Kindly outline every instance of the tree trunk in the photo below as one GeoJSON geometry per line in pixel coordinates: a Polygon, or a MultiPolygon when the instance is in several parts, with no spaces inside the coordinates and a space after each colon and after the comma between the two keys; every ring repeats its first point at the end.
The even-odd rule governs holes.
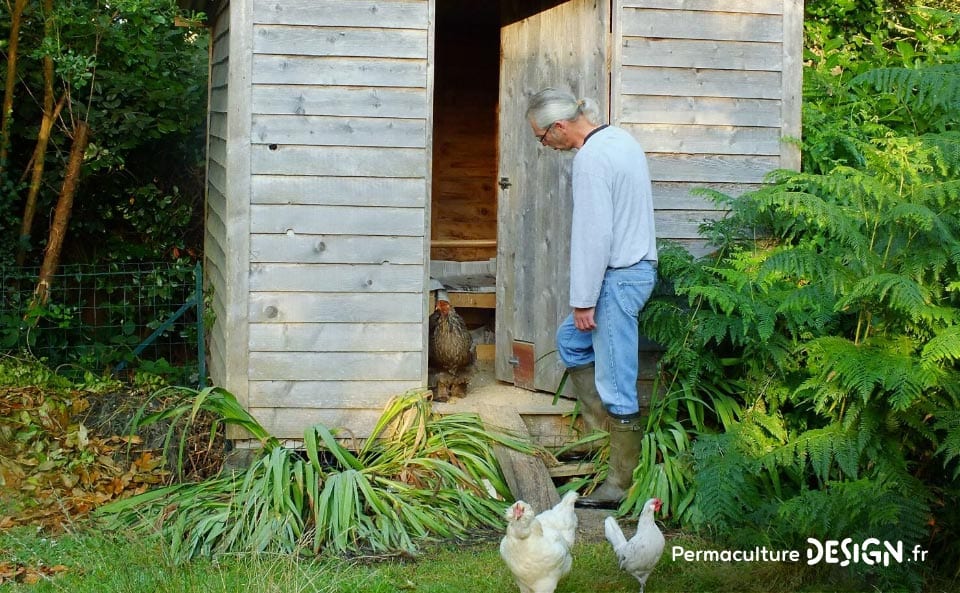
{"type": "Polygon", "coordinates": [[[58,267],[65,237],[72,210],[77,185],[79,181],[82,162],[89,140],[89,128],[86,122],[80,121],[76,127],[66,172],[61,190],[58,199],[37,286],[34,293],[34,304],[44,305],[49,297],[49,290],[52,283],[52,278],[58,267]]]}
{"type": "Polygon", "coordinates": [[[3,111],[0,120],[0,174],[6,167],[9,145],[13,103],[13,98],[16,80],[17,64],[17,55],[21,22],[21,18],[28,0],[16,0],[12,8],[10,30],[7,53],[7,66],[6,81],[2,107],[3,111]]]}
{"type": "MultiPolygon", "coordinates": [[[[54,110],[54,93],[53,89],[54,67],[52,56],[45,55],[43,61],[43,71],[44,89],[42,118],[34,153],[31,159],[32,167],[32,174],[23,214],[19,244],[16,257],[16,266],[22,266],[26,259],[26,255],[30,240],[36,209],[37,198],[41,185],[45,162],[45,155],[50,135],[55,121],[65,102],[66,95],[60,100],[54,110]]],[[[44,18],[44,35],[49,38],[52,34],[52,16],[53,0],[44,0],[43,4],[44,18]]]]}

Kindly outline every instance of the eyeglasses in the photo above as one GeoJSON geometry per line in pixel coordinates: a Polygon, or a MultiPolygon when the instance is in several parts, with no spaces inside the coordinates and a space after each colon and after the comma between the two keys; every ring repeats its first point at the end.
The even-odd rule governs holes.
{"type": "Polygon", "coordinates": [[[542,146],[544,142],[547,135],[556,122],[552,122],[545,130],[543,134],[539,137],[539,141],[542,146]]]}

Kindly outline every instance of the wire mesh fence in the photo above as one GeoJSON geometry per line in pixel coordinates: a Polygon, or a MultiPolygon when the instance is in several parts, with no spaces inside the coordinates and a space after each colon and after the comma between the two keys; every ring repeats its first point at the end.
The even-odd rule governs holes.
{"type": "Polygon", "coordinates": [[[0,266],[1,305],[0,312],[0,351],[12,354],[27,352],[67,375],[89,372],[122,374],[140,370],[164,376],[168,381],[182,385],[203,385],[203,301],[200,265],[180,262],[145,263],[62,266],[51,285],[48,300],[42,304],[35,302],[34,293],[39,274],[39,269],[0,266]]]}

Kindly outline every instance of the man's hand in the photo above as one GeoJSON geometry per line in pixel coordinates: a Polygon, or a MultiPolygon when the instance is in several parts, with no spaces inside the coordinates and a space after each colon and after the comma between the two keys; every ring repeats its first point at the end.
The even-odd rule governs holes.
{"type": "Polygon", "coordinates": [[[574,308],[573,313],[573,319],[575,327],[579,330],[584,331],[591,331],[596,328],[596,324],[594,320],[595,307],[590,308],[574,308]]]}

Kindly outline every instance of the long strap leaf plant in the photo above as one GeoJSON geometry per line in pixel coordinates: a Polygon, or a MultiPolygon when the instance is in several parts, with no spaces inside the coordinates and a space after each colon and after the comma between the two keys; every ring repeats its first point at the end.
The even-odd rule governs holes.
{"type": "Polygon", "coordinates": [[[510,494],[492,451],[493,443],[535,454],[536,446],[505,434],[488,431],[476,415],[463,413],[441,416],[433,413],[424,392],[415,390],[396,397],[387,404],[372,433],[355,452],[348,449],[335,431],[320,424],[305,431],[302,449],[287,448],[271,435],[224,389],[210,388],[199,392],[182,391],[182,398],[159,412],[141,415],[136,421],[137,428],[170,421],[165,449],[175,445],[175,426],[193,420],[202,409],[217,415],[221,422],[245,428],[262,444],[261,453],[249,468],[199,483],[177,483],[102,507],[97,514],[110,529],[125,529],[140,533],[157,533],[166,541],[172,558],[177,561],[241,552],[384,554],[412,553],[424,538],[465,538],[471,529],[500,526],[503,506],[510,494]]]}

